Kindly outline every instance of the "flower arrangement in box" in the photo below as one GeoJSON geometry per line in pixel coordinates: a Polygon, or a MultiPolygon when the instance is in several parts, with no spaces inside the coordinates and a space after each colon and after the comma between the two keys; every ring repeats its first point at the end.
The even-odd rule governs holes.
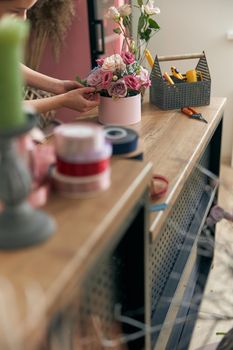
{"type": "Polygon", "coordinates": [[[141,92],[143,88],[147,88],[150,84],[150,80],[148,71],[141,66],[139,64],[136,60],[134,54],[130,52],[123,51],[119,54],[115,54],[111,56],[104,58],[98,59],[97,62],[98,66],[90,73],[86,80],[86,85],[95,87],[97,92],[100,92],[100,95],[108,97],[119,98],[128,97],[136,95],[141,92]]]}
{"type": "Polygon", "coordinates": [[[114,7],[110,7],[106,15],[107,18],[113,20],[116,25],[113,31],[117,34],[123,36],[123,43],[121,51],[110,56],[97,59],[97,66],[91,71],[86,80],[81,82],[88,86],[96,87],[96,91],[100,93],[100,108],[99,113],[101,122],[106,123],[106,117],[108,124],[132,124],[141,120],[141,98],[140,94],[151,84],[148,71],[141,65],[145,54],[141,52],[141,46],[147,45],[152,35],[159,30],[159,25],[152,17],[161,12],[156,6],[155,8],[154,0],[138,0],[136,7],[140,12],[137,29],[137,36],[136,43],[131,34],[131,20],[132,9],[131,5],[126,4],[118,8],[114,7]],[[109,97],[115,102],[116,108],[110,105],[109,97]],[[125,114],[122,108],[120,112],[121,105],[126,109],[125,114]],[[129,114],[134,114],[133,118],[129,118],[129,114]],[[111,112],[111,122],[109,122],[109,115],[111,112]],[[126,102],[126,98],[131,98],[126,102]],[[137,104],[133,108],[133,103],[137,104]],[[106,109],[106,104],[110,106],[106,109]]]}

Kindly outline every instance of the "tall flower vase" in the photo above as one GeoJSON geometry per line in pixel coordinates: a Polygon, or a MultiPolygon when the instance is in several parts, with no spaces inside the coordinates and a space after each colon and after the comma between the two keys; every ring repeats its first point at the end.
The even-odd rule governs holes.
{"type": "Polygon", "coordinates": [[[107,125],[130,125],[135,124],[141,121],[141,94],[136,94],[138,95],[128,97],[113,99],[115,98],[100,96],[99,115],[98,119],[100,123],[107,125]]]}

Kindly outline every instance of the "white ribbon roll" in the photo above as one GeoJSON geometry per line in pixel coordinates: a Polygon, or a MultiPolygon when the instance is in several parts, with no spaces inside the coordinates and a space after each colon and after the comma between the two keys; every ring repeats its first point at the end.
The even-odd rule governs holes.
{"type": "Polygon", "coordinates": [[[98,126],[87,123],[79,123],[75,124],[65,124],[60,126],[55,129],[55,144],[56,152],[58,156],[64,159],[71,159],[81,155],[88,157],[89,154],[103,150],[105,146],[105,136],[102,128],[98,126]]]}

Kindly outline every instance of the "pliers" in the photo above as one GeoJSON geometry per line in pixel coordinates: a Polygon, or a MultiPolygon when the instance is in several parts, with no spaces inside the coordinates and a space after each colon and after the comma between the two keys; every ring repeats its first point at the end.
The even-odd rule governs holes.
{"type": "Polygon", "coordinates": [[[202,115],[202,114],[197,112],[197,111],[190,107],[183,107],[185,108],[181,108],[181,112],[193,119],[196,119],[201,121],[205,123],[209,123],[208,122],[202,115]]]}

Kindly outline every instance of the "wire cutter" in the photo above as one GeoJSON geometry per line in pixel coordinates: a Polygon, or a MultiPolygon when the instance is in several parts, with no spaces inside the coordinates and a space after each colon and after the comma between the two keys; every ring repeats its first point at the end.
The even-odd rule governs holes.
{"type": "Polygon", "coordinates": [[[202,114],[197,112],[197,111],[190,107],[183,107],[185,108],[181,108],[181,112],[193,119],[195,119],[201,121],[205,123],[209,123],[208,122],[202,115],[202,114]]]}

